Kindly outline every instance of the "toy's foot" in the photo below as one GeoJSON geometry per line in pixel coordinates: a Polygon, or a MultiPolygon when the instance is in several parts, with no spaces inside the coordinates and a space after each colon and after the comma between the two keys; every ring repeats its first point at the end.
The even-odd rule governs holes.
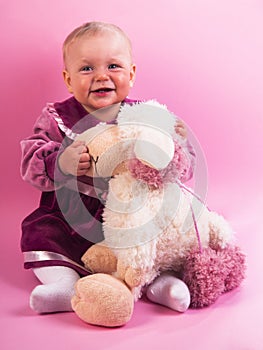
{"type": "Polygon", "coordinates": [[[169,272],[165,272],[155,279],[152,284],[148,288],[146,294],[149,300],[155,303],[157,303],[177,311],[181,312],[185,312],[188,308],[190,304],[190,294],[187,285],[181,280],[174,276],[174,274],[169,272]]]}
{"type": "Polygon", "coordinates": [[[184,263],[184,268],[182,276],[183,280],[187,284],[191,294],[191,307],[198,308],[208,306],[214,303],[221,294],[239,286],[244,278],[245,272],[245,257],[238,247],[227,246],[226,248],[217,251],[212,249],[209,247],[203,249],[201,253],[197,251],[193,251],[189,254],[184,263]]]}
{"type": "Polygon", "coordinates": [[[133,313],[134,299],[132,293],[124,283],[110,275],[99,273],[90,275],[80,279],[76,284],[75,289],[75,294],[72,299],[72,308],[81,319],[85,322],[95,325],[110,327],[122,326],[129,321],[133,313]]]}
{"type": "Polygon", "coordinates": [[[228,266],[229,272],[226,277],[224,282],[225,284],[225,292],[230,291],[235,288],[239,286],[245,277],[246,265],[246,258],[244,254],[239,247],[235,246],[231,246],[229,245],[224,249],[223,249],[219,252],[220,258],[225,265],[226,266],[228,266]]]}

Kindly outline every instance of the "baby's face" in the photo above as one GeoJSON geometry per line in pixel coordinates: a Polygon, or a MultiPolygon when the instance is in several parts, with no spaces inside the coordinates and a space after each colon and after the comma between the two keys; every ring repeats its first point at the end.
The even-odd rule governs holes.
{"type": "Polygon", "coordinates": [[[127,96],[135,78],[135,66],[132,62],[128,42],[119,33],[110,31],[105,31],[94,36],[88,35],[78,38],[68,46],[66,57],[66,68],[63,72],[64,80],[68,89],[89,113],[108,106],[121,103],[127,96]]]}

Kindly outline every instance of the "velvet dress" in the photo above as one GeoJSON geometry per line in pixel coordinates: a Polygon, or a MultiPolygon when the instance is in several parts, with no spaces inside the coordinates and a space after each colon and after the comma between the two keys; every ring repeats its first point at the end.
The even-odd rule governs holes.
{"type": "MultiPolygon", "coordinates": [[[[90,273],[84,268],[81,258],[85,251],[93,244],[103,240],[102,223],[102,215],[104,207],[102,196],[107,189],[108,179],[102,178],[93,178],[86,176],[77,177],[63,174],[58,167],[57,160],[61,152],[72,143],[77,135],[98,124],[100,120],[92,115],[87,115],[87,110],[72,96],[65,101],[47,104],[34,126],[33,134],[21,142],[22,153],[21,170],[22,178],[42,192],[38,208],[25,218],[22,223],[21,249],[24,256],[24,265],[25,269],[44,266],[66,266],[74,269],[81,275],[86,275],[90,273]]],[[[194,151],[188,143],[189,155],[193,161],[186,180],[192,176],[194,160],[194,151]]],[[[137,102],[126,98],[122,104],[132,104],[137,102]]],[[[114,120],[108,123],[114,123],[114,120]]]]}

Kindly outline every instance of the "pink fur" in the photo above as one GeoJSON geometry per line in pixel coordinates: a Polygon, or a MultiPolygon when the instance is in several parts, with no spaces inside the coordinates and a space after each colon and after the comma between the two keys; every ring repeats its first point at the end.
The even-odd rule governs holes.
{"type": "Polygon", "coordinates": [[[134,158],[129,161],[129,169],[133,177],[144,182],[148,183],[148,185],[158,188],[165,183],[171,182],[175,182],[183,178],[190,166],[190,161],[182,147],[175,139],[174,142],[174,147],[175,145],[174,155],[172,160],[166,168],[162,170],[158,170],[151,167],[143,163],[138,159],[134,158]]]}
{"type": "Polygon", "coordinates": [[[221,294],[239,286],[245,276],[245,257],[239,247],[229,245],[225,248],[217,251],[209,247],[202,250],[202,252],[196,251],[191,252],[186,259],[183,269],[182,278],[189,288],[191,296],[191,307],[196,308],[212,305],[221,294]]]}

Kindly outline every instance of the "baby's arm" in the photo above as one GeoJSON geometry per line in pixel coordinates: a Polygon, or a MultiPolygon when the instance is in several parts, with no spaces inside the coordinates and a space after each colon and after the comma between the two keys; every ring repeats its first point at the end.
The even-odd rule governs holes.
{"type": "Polygon", "coordinates": [[[45,107],[41,115],[37,120],[34,126],[33,134],[29,137],[21,141],[22,156],[21,165],[21,177],[35,187],[42,191],[53,191],[55,188],[55,171],[56,173],[56,188],[64,186],[71,177],[71,176],[63,174],[59,169],[57,163],[57,158],[59,154],[63,152],[62,144],[63,140],[63,135],[58,127],[57,123],[48,107],[45,107]]]}

